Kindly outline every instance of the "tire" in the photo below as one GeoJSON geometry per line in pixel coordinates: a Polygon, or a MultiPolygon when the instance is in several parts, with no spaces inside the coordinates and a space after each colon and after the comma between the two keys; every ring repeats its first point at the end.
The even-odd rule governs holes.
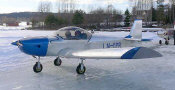
{"type": "Polygon", "coordinates": [[[36,74],[37,73],[41,72],[43,68],[42,64],[40,64],[40,68],[37,67],[38,62],[35,62],[37,63],[33,66],[33,70],[36,74]]]}
{"type": "Polygon", "coordinates": [[[81,70],[81,64],[78,65],[76,70],[77,74],[84,74],[86,72],[86,68],[87,67],[83,66],[83,70],[81,70]]]}
{"type": "Polygon", "coordinates": [[[166,40],[165,43],[167,45],[169,45],[169,41],[166,40]]]}
{"type": "Polygon", "coordinates": [[[62,62],[61,58],[59,61],[59,59],[55,59],[54,61],[54,65],[57,66],[61,66],[62,62]]]}
{"type": "Polygon", "coordinates": [[[162,45],[162,40],[159,40],[159,44],[162,45]]]}

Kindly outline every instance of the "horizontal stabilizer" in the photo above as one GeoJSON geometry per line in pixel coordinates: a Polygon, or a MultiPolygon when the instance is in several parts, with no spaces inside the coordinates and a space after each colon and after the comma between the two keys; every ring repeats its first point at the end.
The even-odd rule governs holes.
{"type": "Polygon", "coordinates": [[[122,59],[140,59],[149,58],[162,57],[162,55],[158,52],[154,50],[144,47],[136,47],[138,48],[134,48],[130,50],[124,54],[123,55],[121,58],[122,59]]]}

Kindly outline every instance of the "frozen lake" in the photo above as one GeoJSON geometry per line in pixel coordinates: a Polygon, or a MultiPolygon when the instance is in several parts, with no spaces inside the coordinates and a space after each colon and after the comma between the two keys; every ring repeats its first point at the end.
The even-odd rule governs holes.
{"type": "MultiPolygon", "coordinates": [[[[85,63],[87,70],[86,75],[77,75],[75,70],[80,61],[77,59],[69,59],[63,58],[63,63],[61,67],[56,67],[52,64],[55,57],[42,58],[43,70],[41,73],[37,74],[33,72],[33,65],[35,64],[36,60],[31,57],[20,52],[18,48],[14,46],[10,45],[11,42],[25,37],[38,36],[48,36],[53,35],[54,31],[20,31],[16,30],[14,31],[0,31],[0,90],[175,90],[175,46],[171,44],[167,46],[163,45],[156,48],[156,50],[163,54],[163,57],[151,59],[133,60],[86,60],[85,63]]],[[[123,33],[124,35],[128,33],[123,33]]]]}

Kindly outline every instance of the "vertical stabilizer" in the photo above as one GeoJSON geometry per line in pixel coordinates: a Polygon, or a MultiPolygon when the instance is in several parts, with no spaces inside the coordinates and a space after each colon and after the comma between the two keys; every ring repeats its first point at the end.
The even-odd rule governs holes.
{"type": "Polygon", "coordinates": [[[125,39],[130,40],[140,40],[141,42],[142,38],[142,20],[135,20],[130,32],[130,36],[129,34],[126,38],[125,36],[125,39]]]}

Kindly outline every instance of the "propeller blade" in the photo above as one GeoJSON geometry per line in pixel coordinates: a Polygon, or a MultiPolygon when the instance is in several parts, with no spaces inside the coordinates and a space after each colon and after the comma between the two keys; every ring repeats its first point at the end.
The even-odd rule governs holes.
{"type": "Polygon", "coordinates": [[[16,42],[12,42],[11,44],[17,46],[22,46],[24,45],[19,42],[21,41],[14,41],[16,42]]]}

